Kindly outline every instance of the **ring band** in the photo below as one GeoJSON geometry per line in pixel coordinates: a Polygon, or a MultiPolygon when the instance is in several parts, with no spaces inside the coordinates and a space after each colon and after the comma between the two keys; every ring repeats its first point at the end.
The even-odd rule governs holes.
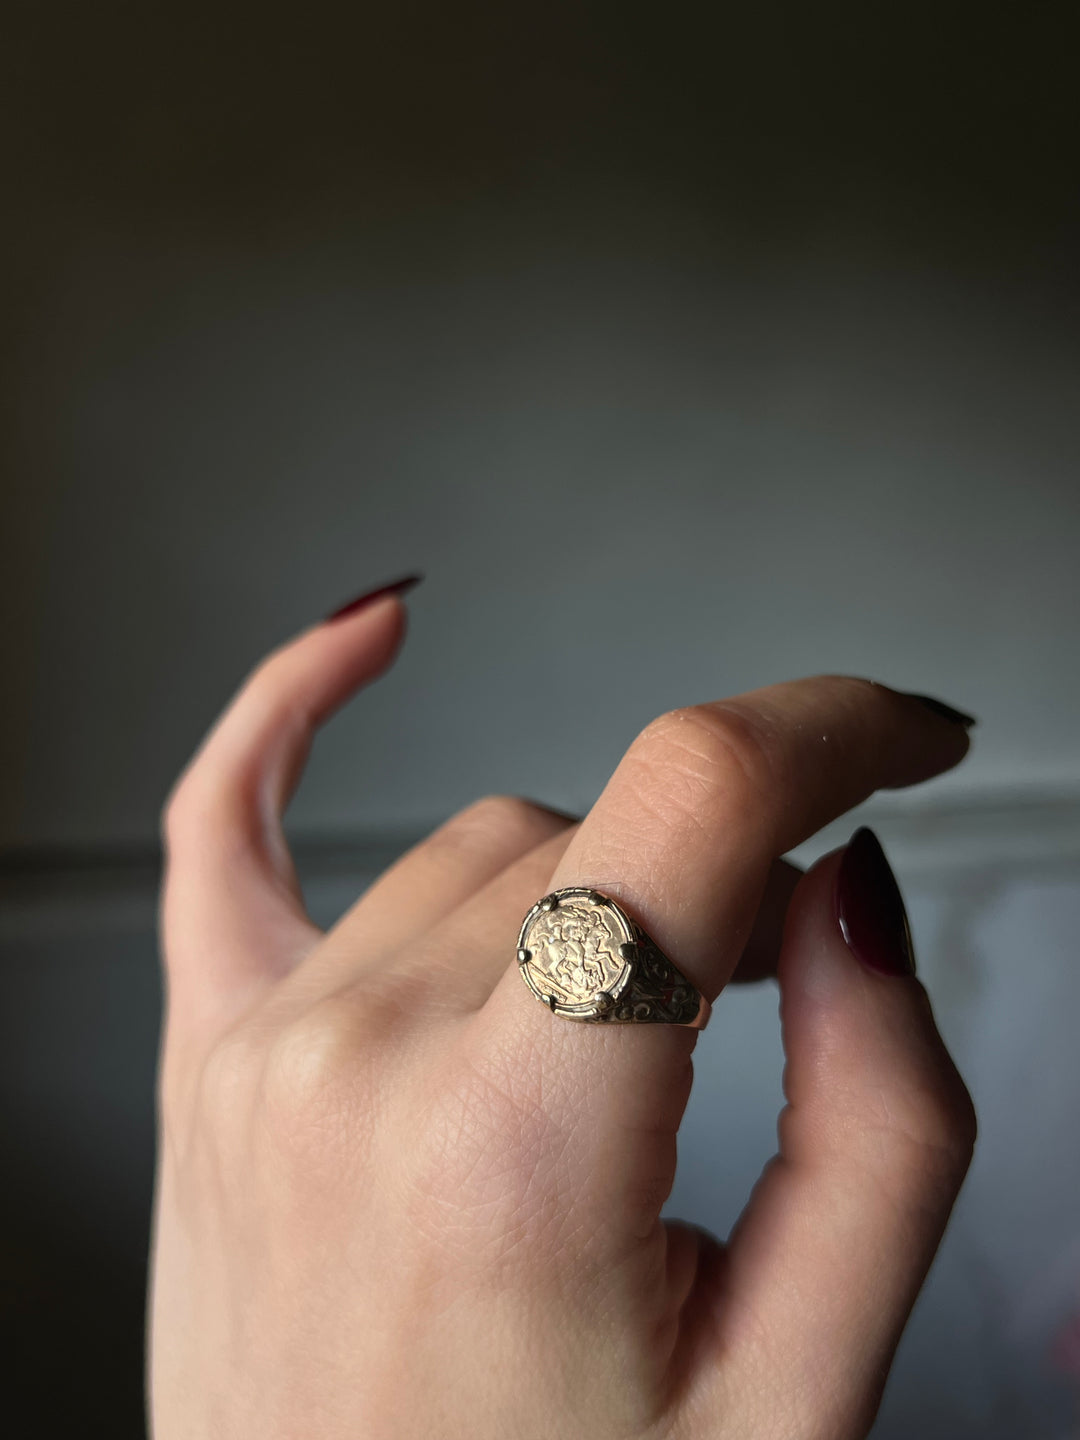
{"type": "Polygon", "coordinates": [[[557,1016],[592,1023],[667,1023],[703,1029],[710,1015],[710,1004],[614,899],[589,888],[561,888],[541,898],[526,915],[518,938],[517,964],[529,990],[557,1016]]]}

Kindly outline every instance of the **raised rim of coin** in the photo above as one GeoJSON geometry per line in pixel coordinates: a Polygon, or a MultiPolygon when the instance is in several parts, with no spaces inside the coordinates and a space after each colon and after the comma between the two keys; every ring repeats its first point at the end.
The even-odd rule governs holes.
{"type": "Polygon", "coordinates": [[[587,1020],[605,1016],[610,1012],[630,982],[633,966],[631,958],[637,939],[633,923],[615,900],[590,887],[565,887],[544,896],[534,904],[524,918],[517,941],[517,965],[523,978],[533,993],[553,1013],[568,1018],[587,1020]],[[565,902],[583,903],[602,910],[614,924],[618,937],[618,949],[622,965],[617,978],[581,1003],[571,1005],[553,995],[544,984],[544,974],[532,962],[528,943],[530,930],[539,915],[547,913],[565,902]]]}

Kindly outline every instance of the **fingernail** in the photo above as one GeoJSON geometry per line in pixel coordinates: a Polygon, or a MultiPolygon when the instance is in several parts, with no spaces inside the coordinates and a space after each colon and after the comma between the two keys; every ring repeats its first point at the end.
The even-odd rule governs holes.
{"type": "Polygon", "coordinates": [[[934,697],[908,692],[901,692],[920,703],[940,717],[969,729],[978,723],[976,717],[959,710],[934,697]]]}
{"type": "Polygon", "coordinates": [[[354,613],[378,599],[388,595],[402,595],[416,586],[424,577],[420,574],[414,574],[366,592],[348,602],[324,618],[324,624],[354,613]]]}
{"type": "Polygon", "coordinates": [[[836,906],[840,929],[851,951],[868,968],[885,975],[914,975],[916,968],[908,918],[898,885],[877,838],[869,828],[861,827],[855,832],[844,853],[837,873],[836,906]]]}

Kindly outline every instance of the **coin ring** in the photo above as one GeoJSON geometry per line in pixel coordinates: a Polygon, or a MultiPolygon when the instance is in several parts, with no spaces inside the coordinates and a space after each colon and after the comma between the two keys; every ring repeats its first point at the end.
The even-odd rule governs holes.
{"type": "Polygon", "coordinates": [[[616,900],[590,887],[566,887],[542,896],[526,914],[518,937],[516,963],[527,986],[553,1015],[590,1023],[668,1023],[703,1029],[710,1015],[709,1003],[616,900]]]}

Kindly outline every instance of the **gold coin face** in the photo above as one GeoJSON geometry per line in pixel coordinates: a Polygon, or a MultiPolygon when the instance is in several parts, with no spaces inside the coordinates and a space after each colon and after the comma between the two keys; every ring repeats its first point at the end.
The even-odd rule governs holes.
{"type": "Polygon", "coordinates": [[[620,996],[630,977],[631,968],[625,948],[634,945],[634,935],[627,917],[614,902],[588,889],[563,889],[541,899],[526,916],[518,941],[518,963],[528,987],[553,1010],[582,1020],[606,1013],[620,996]]]}

